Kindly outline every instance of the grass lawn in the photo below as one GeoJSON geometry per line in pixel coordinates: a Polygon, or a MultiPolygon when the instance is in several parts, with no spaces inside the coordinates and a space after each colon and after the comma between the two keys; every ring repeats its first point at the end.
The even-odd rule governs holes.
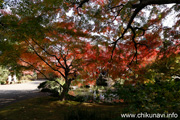
{"type": "Polygon", "coordinates": [[[87,103],[83,103],[72,101],[60,101],[56,98],[48,96],[49,97],[43,97],[26,100],[13,104],[5,108],[1,109],[0,110],[0,120],[106,120],[115,119],[119,117],[123,107],[125,107],[125,105],[111,105],[105,104],[87,103]]]}

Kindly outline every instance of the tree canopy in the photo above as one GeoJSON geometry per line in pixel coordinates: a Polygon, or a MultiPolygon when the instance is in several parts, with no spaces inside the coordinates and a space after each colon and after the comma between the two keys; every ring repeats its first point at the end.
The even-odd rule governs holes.
{"type": "Polygon", "coordinates": [[[179,54],[179,40],[180,36],[179,32],[180,28],[179,23],[180,25],[180,1],[176,0],[74,0],[24,0],[20,1],[10,1],[13,3],[4,3],[4,9],[1,9],[0,26],[0,32],[1,36],[0,43],[1,59],[0,57],[1,64],[7,65],[12,61],[25,66],[29,66],[43,74],[42,70],[45,68],[54,71],[57,75],[62,76],[66,82],[62,89],[67,89],[65,93],[67,92],[72,81],[78,77],[80,77],[89,81],[96,79],[102,69],[106,70],[113,79],[120,78],[126,79],[127,78],[137,79],[139,81],[144,80],[136,77],[144,67],[156,60],[157,56],[161,59],[165,56],[170,57],[174,54],[179,54]],[[172,26],[165,22],[167,16],[172,14],[174,16],[172,26]],[[10,10],[6,9],[7,6],[10,10]]]}

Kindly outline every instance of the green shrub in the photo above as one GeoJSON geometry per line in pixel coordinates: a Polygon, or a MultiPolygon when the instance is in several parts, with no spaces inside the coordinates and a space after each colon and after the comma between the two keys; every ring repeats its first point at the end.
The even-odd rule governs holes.
{"type": "Polygon", "coordinates": [[[8,80],[8,75],[10,74],[9,70],[5,68],[0,66],[0,84],[6,84],[7,78],[8,80]]]}
{"type": "Polygon", "coordinates": [[[125,103],[127,103],[129,107],[126,109],[124,109],[124,112],[132,113],[145,112],[153,113],[176,112],[180,112],[180,82],[168,81],[164,82],[161,82],[153,84],[152,83],[134,86],[128,85],[130,86],[124,86],[120,84],[117,84],[113,87],[115,87],[115,90],[108,90],[105,95],[105,98],[108,99],[112,97],[113,96],[115,96],[116,99],[123,99],[125,103]]]}
{"type": "Polygon", "coordinates": [[[34,75],[23,75],[22,77],[21,75],[20,81],[23,80],[32,80],[36,78],[34,75]]]}
{"type": "Polygon", "coordinates": [[[62,91],[63,87],[62,89],[62,85],[64,84],[64,81],[58,78],[54,80],[48,80],[42,83],[38,86],[39,90],[40,88],[42,92],[48,92],[52,94],[54,96],[58,97],[62,91]]]}

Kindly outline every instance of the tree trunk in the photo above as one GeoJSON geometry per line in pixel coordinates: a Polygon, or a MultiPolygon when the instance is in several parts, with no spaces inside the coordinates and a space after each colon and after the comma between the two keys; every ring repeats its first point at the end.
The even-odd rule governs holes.
{"type": "Polygon", "coordinates": [[[66,97],[68,93],[71,82],[72,81],[67,81],[69,82],[65,82],[64,86],[63,84],[63,89],[60,96],[59,97],[60,100],[62,101],[66,100],[66,97]]]}

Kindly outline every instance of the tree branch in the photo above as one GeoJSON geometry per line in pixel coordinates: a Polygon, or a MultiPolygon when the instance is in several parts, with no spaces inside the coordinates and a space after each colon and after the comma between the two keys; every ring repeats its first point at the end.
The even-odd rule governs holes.
{"type": "Polygon", "coordinates": [[[76,8],[77,10],[78,15],[79,13],[79,8],[83,8],[81,7],[86,3],[90,1],[88,0],[83,0],[80,2],[74,4],[78,4],[78,7],[76,8]]]}
{"type": "Polygon", "coordinates": [[[60,73],[63,78],[65,78],[64,74],[60,71],[59,70],[52,67],[48,62],[43,59],[41,55],[39,55],[37,51],[36,51],[34,47],[30,42],[25,40],[26,43],[31,46],[31,47],[34,51],[37,56],[45,63],[47,64],[45,65],[48,65],[51,69],[60,73]]]}
{"type": "Polygon", "coordinates": [[[114,47],[113,47],[111,59],[112,59],[113,55],[113,53],[119,40],[124,38],[125,33],[129,30],[127,29],[131,29],[131,31],[132,31],[134,35],[133,34],[132,40],[134,43],[134,47],[135,45],[136,52],[134,56],[132,61],[129,63],[131,64],[135,57],[136,57],[137,60],[137,45],[140,44],[138,45],[143,45],[145,44],[138,43],[135,42],[135,35],[136,37],[135,33],[136,34],[134,29],[138,29],[143,31],[143,32],[142,36],[143,35],[145,34],[145,30],[141,28],[136,28],[138,27],[133,28],[131,25],[134,19],[141,10],[148,5],[156,4],[158,5],[165,4],[169,4],[173,3],[180,4],[180,0],[140,0],[140,3],[136,4],[134,4],[133,3],[132,8],[136,9],[135,10],[130,18],[130,20],[129,20],[126,28],[123,32],[121,36],[115,41],[111,44],[114,44],[114,47]]]}
{"type": "Polygon", "coordinates": [[[42,70],[40,70],[30,63],[26,61],[19,57],[19,61],[20,60],[25,63],[30,65],[32,67],[39,72],[48,80],[50,79],[42,72],[40,71],[42,70]]]}
{"type": "Polygon", "coordinates": [[[64,70],[65,68],[63,64],[62,64],[59,58],[55,55],[51,54],[46,50],[39,44],[32,38],[31,38],[33,42],[39,46],[43,51],[46,51],[44,52],[50,56],[55,57],[55,58],[64,70]]]}
{"type": "MultiPolygon", "coordinates": [[[[131,25],[133,21],[136,16],[145,6],[146,5],[139,5],[134,12],[131,17],[126,28],[123,32],[121,36],[114,42],[111,44],[115,44],[114,45],[112,52],[113,53],[117,44],[117,43],[120,39],[124,38],[125,33],[127,32],[130,27],[131,29],[131,25]]],[[[112,60],[112,57],[111,58],[112,60]]]]}

